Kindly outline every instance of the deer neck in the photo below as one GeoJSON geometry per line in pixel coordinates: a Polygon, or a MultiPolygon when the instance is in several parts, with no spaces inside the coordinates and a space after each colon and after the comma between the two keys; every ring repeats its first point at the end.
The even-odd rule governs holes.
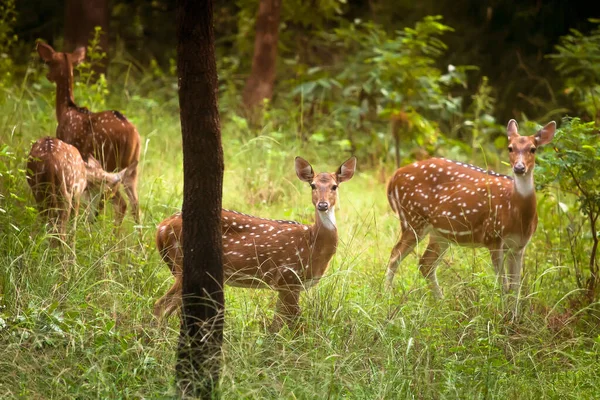
{"type": "Polygon", "coordinates": [[[335,212],[335,208],[333,207],[324,212],[316,210],[315,223],[312,227],[313,247],[313,256],[321,256],[330,257],[335,253],[338,239],[335,212]]]}
{"type": "Polygon", "coordinates": [[[528,222],[533,222],[537,217],[537,207],[534,181],[533,176],[533,172],[521,176],[514,175],[514,187],[510,202],[514,205],[512,214],[515,219],[523,223],[528,222]]]}
{"type": "Polygon", "coordinates": [[[74,105],[73,90],[73,76],[72,69],[69,65],[65,54],[65,61],[59,77],[56,82],[57,89],[56,92],[56,113],[57,121],[60,121],[62,116],[70,106],[74,105]]]}

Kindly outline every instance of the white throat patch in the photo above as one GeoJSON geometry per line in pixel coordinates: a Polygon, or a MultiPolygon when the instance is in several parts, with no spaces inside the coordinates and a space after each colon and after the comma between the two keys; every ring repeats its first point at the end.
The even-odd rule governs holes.
{"type": "Polygon", "coordinates": [[[522,197],[527,197],[534,193],[535,188],[534,185],[533,175],[533,171],[523,176],[517,175],[515,173],[514,178],[515,189],[522,197]]]}
{"type": "Polygon", "coordinates": [[[325,211],[318,211],[318,214],[321,220],[322,224],[325,229],[331,230],[335,230],[336,228],[336,220],[334,207],[331,207],[329,210],[325,211]]]}

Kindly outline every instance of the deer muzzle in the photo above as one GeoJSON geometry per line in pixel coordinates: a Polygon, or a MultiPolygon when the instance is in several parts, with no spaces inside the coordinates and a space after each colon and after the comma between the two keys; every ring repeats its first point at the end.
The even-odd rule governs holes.
{"type": "Polygon", "coordinates": [[[318,211],[327,211],[329,208],[329,203],[327,202],[318,202],[317,207],[318,211]]]}

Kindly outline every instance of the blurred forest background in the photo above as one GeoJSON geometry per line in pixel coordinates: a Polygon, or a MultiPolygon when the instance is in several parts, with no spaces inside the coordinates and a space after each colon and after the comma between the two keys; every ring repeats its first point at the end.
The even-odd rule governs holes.
{"type": "MultiPolygon", "coordinates": [[[[560,38],[576,31],[585,34],[599,27],[593,17],[600,17],[600,5],[582,1],[484,1],[474,0],[440,1],[366,0],[277,1],[239,0],[215,4],[215,26],[219,76],[221,81],[220,101],[222,112],[240,113],[243,103],[260,103],[262,91],[257,98],[244,98],[244,88],[251,74],[271,75],[265,95],[273,106],[293,104],[302,108],[301,135],[312,135],[315,141],[336,140],[341,146],[385,157],[380,136],[390,121],[411,140],[432,153],[437,141],[430,128],[449,139],[457,139],[476,147],[486,143],[481,137],[500,134],[494,123],[503,126],[511,118],[543,121],[568,115],[590,120],[599,118],[597,108],[581,107],[581,101],[593,87],[574,87],[598,82],[573,64],[579,56],[579,63],[597,63],[596,55],[586,54],[586,48],[568,49],[560,38]],[[276,52],[261,59],[256,70],[252,70],[255,29],[264,31],[261,46],[276,46],[276,52]],[[260,2],[265,11],[276,5],[274,14],[256,24],[260,2]],[[315,130],[312,125],[319,118],[331,118],[331,126],[315,130]]],[[[108,86],[146,81],[145,90],[164,106],[176,106],[175,75],[175,7],[175,1],[29,0],[14,3],[14,21],[5,15],[3,59],[9,58],[15,78],[22,77],[37,57],[31,57],[36,39],[41,38],[57,48],[69,51],[91,40],[94,25],[102,27],[99,44],[108,57],[97,61],[95,71],[108,72],[108,86]],[[14,34],[15,40],[6,42],[14,34]]]]}

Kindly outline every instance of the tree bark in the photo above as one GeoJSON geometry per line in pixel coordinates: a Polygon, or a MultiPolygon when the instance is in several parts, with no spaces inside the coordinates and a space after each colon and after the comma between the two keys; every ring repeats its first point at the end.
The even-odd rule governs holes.
{"type": "MultiPolygon", "coordinates": [[[[65,5],[64,38],[64,47],[63,51],[71,52],[78,47],[87,47],[89,40],[94,37],[95,26],[101,26],[103,34],[100,37],[100,45],[103,51],[108,53],[108,36],[109,14],[108,0],[66,0],[65,5]]],[[[107,72],[107,61],[104,59],[103,65],[94,65],[94,71],[98,74],[107,72]]]]}
{"type": "Polygon", "coordinates": [[[212,0],[177,0],[177,69],[179,81],[179,98],[183,145],[184,178],[183,221],[183,304],[177,368],[178,385],[184,397],[218,398],[217,387],[220,365],[224,310],[221,227],[222,187],[224,165],[217,102],[217,80],[214,41],[212,0]]]}
{"type": "Polygon", "coordinates": [[[262,104],[263,99],[271,99],[273,94],[273,87],[276,75],[276,62],[277,54],[278,32],[281,10],[281,0],[260,0],[258,14],[256,22],[256,34],[255,39],[251,73],[246,82],[243,92],[243,102],[246,109],[251,112],[262,104]]]}

